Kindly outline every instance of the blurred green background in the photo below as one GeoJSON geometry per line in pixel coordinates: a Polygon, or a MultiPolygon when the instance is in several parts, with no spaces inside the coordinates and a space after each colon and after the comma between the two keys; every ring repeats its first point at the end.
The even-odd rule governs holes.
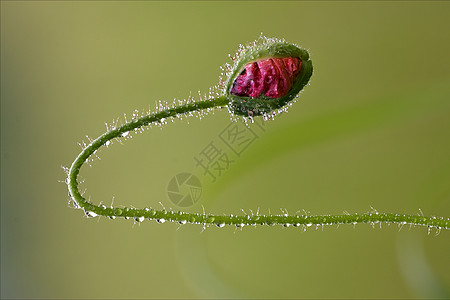
{"type": "MultiPolygon", "coordinates": [[[[1,1],[1,298],[440,298],[450,297],[450,231],[427,234],[427,229],[383,225],[381,229],[365,225],[302,229],[277,227],[219,228],[168,224],[159,225],[153,220],[134,225],[132,220],[86,219],[81,211],[69,207],[62,166],[69,166],[81,149],[76,143],[104,133],[104,123],[155,106],[155,100],[181,99],[216,84],[220,69],[240,43],[248,43],[263,34],[286,39],[309,50],[315,70],[311,83],[287,114],[279,115],[213,184],[207,177],[201,177],[203,192],[201,199],[186,211],[234,214],[253,211],[281,213],[280,207],[292,213],[304,209],[314,214],[337,214],[369,211],[371,206],[380,211],[433,215],[450,217],[450,2],[269,2],[169,2],[1,1]]],[[[228,113],[223,109],[201,120],[194,117],[171,124],[161,130],[156,128],[100,151],[100,160],[81,170],[87,195],[95,202],[109,205],[114,197],[114,205],[153,206],[179,209],[167,199],[167,183],[177,173],[195,171],[194,159],[230,122],[228,113]]]]}

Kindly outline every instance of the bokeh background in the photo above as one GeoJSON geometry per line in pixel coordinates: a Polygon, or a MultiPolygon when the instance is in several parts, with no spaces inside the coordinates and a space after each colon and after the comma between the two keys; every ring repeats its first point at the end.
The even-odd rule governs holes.
{"type": "Polygon", "coordinates": [[[237,214],[256,212],[307,211],[317,215],[376,210],[450,217],[450,2],[397,2],[373,1],[349,2],[255,1],[245,2],[69,1],[1,1],[1,298],[448,298],[450,294],[450,232],[405,227],[364,225],[317,228],[248,227],[241,230],[167,223],[160,225],[150,220],[137,225],[131,220],[89,219],[69,205],[62,166],[68,167],[81,149],[77,143],[102,134],[106,124],[154,106],[157,100],[183,99],[216,84],[220,69],[240,43],[248,43],[263,34],[286,39],[309,50],[315,70],[310,84],[290,111],[265,124],[265,130],[214,183],[195,168],[194,158],[230,124],[226,109],[200,120],[194,117],[137,135],[122,144],[116,143],[99,152],[100,159],[82,168],[83,188],[94,203],[136,206],[151,206],[178,209],[167,197],[167,184],[174,175],[184,171],[199,174],[203,190],[200,200],[185,211],[237,214]]]}

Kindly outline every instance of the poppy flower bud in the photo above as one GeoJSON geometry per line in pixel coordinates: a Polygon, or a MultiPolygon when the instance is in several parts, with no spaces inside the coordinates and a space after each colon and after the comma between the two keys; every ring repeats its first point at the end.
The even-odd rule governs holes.
{"type": "Polygon", "coordinates": [[[276,110],[281,108],[297,97],[299,93],[308,82],[312,74],[313,70],[312,64],[307,51],[282,40],[261,37],[259,40],[245,47],[241,47],[240,51],[236,55],[234,59],[234,65],[229,67],[225,84],[226,91],[225,92],[230,101],[228,107],[231,113],[235,115],[251,116],[264,115],[272,113],[276,110]]]}

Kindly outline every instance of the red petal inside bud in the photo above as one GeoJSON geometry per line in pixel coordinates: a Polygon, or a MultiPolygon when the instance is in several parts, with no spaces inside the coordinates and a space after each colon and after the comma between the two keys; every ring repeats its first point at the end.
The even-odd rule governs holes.
{"type": "Polygon", "coordinates": [[[255,98],[263,94],[268,97],[273,98],[279,98],[285,96],[291,88],[295,79],[301,71],[302,62],[300,58],[287,57],[285,58],[276,58],[261,60],[247,64],[241,74],[235,80],[231,89],[230,93],[238,96],[253,97],[255,98]]]}

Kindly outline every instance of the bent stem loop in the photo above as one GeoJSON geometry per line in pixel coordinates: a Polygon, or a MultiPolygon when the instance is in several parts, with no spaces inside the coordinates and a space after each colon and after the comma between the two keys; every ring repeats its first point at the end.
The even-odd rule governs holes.
{"type": "Polygon", "coordinates": [[[165,119],[226,106],[234,119],[236,116],[253,117],[262,117],[267,120],[284,111],[294,102],[313,74],[313,66],[307,51],[294,44],[287,43],[284,39],[268,38],[261,35],[257,40],[244,46],[240,45],[239,49],[232,58],[233,64],[226,64],[223,68],[226,79],[220,78],[218,88],[217,97],[210,96],[207,100],[195,102],[185,102],[132,120],[118,127],[114,127],[90,143],[78,156],[69,169],[67,182],[71,199],[75,207],[83,209],[88,217],[105,216],[115,219],[116,217],[131,218],[140,223],[146,219],[154,219],[160,222],[171,221],[183,224],[187,223],[209,225],[214,224],[220,227],[231,225],[242,227],[246,225],[268,225],[301,226],[305,229],[310,226],[367,223],[390,223],[426,226],[430,228],[443,229],[450,229],[450,219],[409,215],[405,214],[379,213],[375,211],[363,214],[325,215],[314,216],[306,215],[290,215],[286,214],[276,215],[263,215],[255,214],[239,216],[190,213],[161,210],[150,208],[139,209],[124,207],[123,208],[92,204],[81,195],[78,189],[78,177],[81,166],[102,146],[108,145],[110,140],[128,135],[128,132],[153,124],[164,123],[165,119]]]}
{"type": "Polygon", "coordinates": [[[190,213],[179,211],[156,210],[152,208],[141,209],[125,207],[107,207],[103,205],[96,205],[86,200],[79,192],[77,179],[81,167],[88,159],[93,154],[102,146],[112,139],[121,137],[125,133],[155,123],[161,122],[163,118],[168,118],[186,114],[190,112],[226,106],[228,102],[226,95],[204,101],[194,102],[164,110],[132,120],[116,128],[111,129],[91,142],[78,156],[70,167],[67,182],[71,198],[76,207],[84,210],[88,217],[103,216],[112,218],[121,217],[126,219],[131,218],[140,223],[146,219],[153,219],[159,222],[170,221],[182,224],[191,223],[206,226],[214,224],[220,227],[231,225],[242,227],[246,225],[268,225],[301,226],[305,228],[311,226],[368,223],[372,224],[379,223],[393,223],[401,225],[418,225],[438,229],[450,229],[450,219],[415,215],[373,212],[361,214],[327,215],[290,215],[286,214],[278,215],[231,215],[227,216],[221,215],[190,213]]]}

